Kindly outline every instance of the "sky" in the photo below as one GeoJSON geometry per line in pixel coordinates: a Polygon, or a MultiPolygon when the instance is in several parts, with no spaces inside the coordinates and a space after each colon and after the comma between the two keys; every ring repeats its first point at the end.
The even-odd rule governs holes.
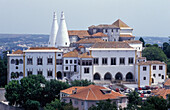
{"type": "Polygon", "coordinates": [[[0,0],[0,33],[3,34],[49,34],[51,29],[53,14],[54,10],[57,14],[58,22],[59,24],[61,11],[64,11],[68,30],[87,30],[89,26],[93,25],[106,24],[111,24],[118,19],[120,19],[128,25],[133,28],[133,35],[138,36],[155,36],[166,37],[170,36],[170,0],[0,0]]]}

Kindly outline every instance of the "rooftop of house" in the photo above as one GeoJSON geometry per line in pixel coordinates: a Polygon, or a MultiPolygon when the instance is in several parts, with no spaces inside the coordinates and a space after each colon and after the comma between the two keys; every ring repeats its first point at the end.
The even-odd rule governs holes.
{"type": "Polygon", "coordinates": [[[120,37],[135,37],[135,36],[128,34],[120,34],[120,37]]]}
{"type": "Polygon", "coordinates": [[[95,36],[100,37],[109,37],[107,35],[101,32],[99,32],[94,34],[93,33],[92,37],[97,37],[95,36]]]}
{"type": "Polygon", "coordinates": [[[27,50],[58,50],[58,48],[52,47],[31,47],[27,50]]]}
{"type": "Polygon", "coordinates": [[[15,50],[17,51],[13,51],[12,54],[23,54],[23,51],[21,50],[15,50]]]}
{"type": "Polygon", "coordinates": [[[119,19],[112,24],[113,25],[114,25],[120,28],[121,27],[130,27],[121,20],[119,19]]]}
{"type": "Polygon", "coordinates": [[[64,54],[63,57],[78,57],[79,54],[77,50],[75,50],[64,54]]]}
{"type": "Polygon", "coordinates": [[[168,80],[167,78],[164,84],[164,86],[170,86],[170,77],[168,80]]]}
{"type": "Polygon", "coordinates": [[[164,62],[158,61],[148,61],[144,62],[139,62],[138,65],[146,65],[159,64],[166,64],[164,62]]]}
{"type": "Polygon", "coordinates": [[[68,32],[69,36],[78,36],[80,38],[84,38],[84,36],[90,36],[87,30],[69,30],[68,32]]]}
{"type": "Polygon", "coordinates": [[[99,38],[93,38],[91,39],[82,39],[76,42],[78,44],[92,44],[98,42],[106,42],[99,38]]]}
{"type": "Polygon", "coordinates": [[[117,99],[121,97],[127,97],[117,92],[115,92],[111,90],[101,86],[94,85],[90,85],[88,86],[87,86],[78,90],[76,93],[72,94],[69,96],[68,97],[79,99],[84,100],[100,100],[113,99],[117,99]]]}
{"type": "Polygon", "coordinates": [[[67,89],[59,91],[70,95],[71,95],[76,88],[78,93],[79,92],[81,88],[82,89],[85,87],[75,86],[73,87],[71,87],[67,89]]]}
{"type": "Polygon", "coordinates": [[[146,57],[137,57],[137,59],[146,59],[146,57]]]}
{"type": "Polygon", "coordinates": [[[79,58],[93,58],[87,51],[86,53],[81,54],[80,53],[79,58]]]}
{"type": "Polygon", "coordinates": [[[127,40],[122,42],[125,42],[133,44],[141,44],[142,42],[138,40],[127,40]]]}
{"type": "Polygon", "coordinates": [[[164,97],[162,98],[166,99],[168,94],[170,94],[170,89],[169,89],[161,88],[163,89],[158,89],[151,92],[155,94],[154,95],[161,97],[164,97]]]}
{"type": "Polygon", "coordinates": [[[129,46],[129,44],[125,42],[99,42],[101,43],[96,43],[91,47],[94,48],[131,48],[133,47],[129,46]]]}

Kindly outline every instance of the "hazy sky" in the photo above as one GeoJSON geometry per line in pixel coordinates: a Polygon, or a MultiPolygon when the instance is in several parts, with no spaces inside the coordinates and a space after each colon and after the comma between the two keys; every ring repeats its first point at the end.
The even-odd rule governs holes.
{"type": "Polygon", "coordinates": [[[49,34],[50,32],[52,21],[53,12],[56,11],[58,18],[58,24],[59,20],[61,11],[64,11],[66,19],[67,26],[69,30],[82,30],[87,29],[90,25],[107,24],[111,24],[119,18],[123,21],[128,25],[134,29],[133,34],[137,36],[170,36],[170,0],[0,0],[0,33],[10,33],[10,34],[14,33],[21,34],[49,34]]]}

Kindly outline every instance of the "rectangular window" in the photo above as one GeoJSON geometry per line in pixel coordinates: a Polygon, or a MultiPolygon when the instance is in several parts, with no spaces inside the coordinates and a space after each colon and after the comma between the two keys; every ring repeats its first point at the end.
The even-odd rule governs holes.
{"type": "Polygon", "coordinates": [[[58,56],[61,56],[61,54],[58,54],[58,56]]]}
{"type": "Polygon", "coordinates": [[[47,73],[47,77],[52,77],[52,70],[48,70],[47,73]]]}
{"type": "Polygon", "coordinates": [[[75,105],[78,105],[78,101],[76,99],[74,102],[75,105]]]}
{"type": "Polygon", "coordinates": [[[77,62],[77,60],[74,60],[74,64],[78,63],[77,62]]]}
{"type": "Polygon", "coordinates": [[[74,65],[74,72],[77,72],[77,67],[78,66],[74,65]]]}
{"type": "Polygon", "coordinates": [[[83,66],[92,65],[92,60],[82,60],[82,64],[83,66]]]}
{"type": "Polygon", "coordinates": [[[61,59],[56,59],[56,65],[62,65],[63,60],[61,59]]]}
{"type": "Polygon", "coordinates": [[[111,58],[111,65],[116,65],[116,58],[111,58]]]}
{"type": "Polygon", "coordinates": [[[128,59],[128,63],[131,64],[133,64],[133,58],[132,57],[128,59]]]}
{"type": "Polygon", "coordinates": [[[145,67],[143,67],[143,71],[146,71],[148,69],[145,67]]]}
{"type": "Polygon", "coordinates": [[[93,60],[93,64],[96,65],[100,64],[99,63],[98,60],[99,62],[98,58],[94,58],[93,60]]]}
{"type": "Polygon", "coordinates": [[[43,72],[39,70],[38,72],[37,70],[37,75],[42,75],[43,73],[43,72]]]}
{"type": "Polygon", "coordinates": [[[156,66],[153,66],[153,70],[156,70],[156,66]]]}
{"type": "Polygon", "coordinates": [[[120,58],[120,65],[125,65],[125,58],[120,58]]]}
{"type": "Polygon", "coordinates": [[[52,58],[48,58],[47,60],[47,64],[50,65],[52,65],[53,61],[52,63],[53,59],[52,58]]]}
{"type": "Polygon", "coordinates": [[[33,65],[33,61],[32,58],[27,58],[27,65],[33,65]]]}
{"type": "Polygon", "coordinates": [[[163,66],[159,66],[159,70],[163,70],[163,66]]]}
{"type": "Polygon", "coordinates": [[[164,75],[162,75],[162,79],[164,79],[164,75]]]}
{"type": "Polygon", "coordinates": [[[27,71],[27,75],[30,76],[28,75],[32,75],[32,71],[27,71]]]}
{"type": "Polygon", "coordinates": [[[68,64],[68,60],[65,60],[65,63],[68,64]]]}
{"type": "Polygon", "coordinates": [[[37,65],[43,65],[43,59],[41,58],[37,58],[37,65]]]}
{"type": "Polygon", "coordinates": [[[102,58],[102,63],[103,65],[107,65],[107,58],[102,58]]]}
{"type": "Polygon", "coordinates": [[[84,68],[84,73],[89,73],[89,68],[85,67],[87,68],[84,68]]]}
{"type": "Polygon", "coordinates": [[[65,67],[65,70],[68,70],[68,67],[65,67]]]}
{"type": "Polygon", "coordinates": [[[70,64],[72,64],[72,60],[70,60],[70,64]]]}

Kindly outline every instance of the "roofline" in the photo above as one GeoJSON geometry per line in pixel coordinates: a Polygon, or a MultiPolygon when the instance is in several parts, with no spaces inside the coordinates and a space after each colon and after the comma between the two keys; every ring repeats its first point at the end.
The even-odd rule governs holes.
{"type": "Polygon", "coordinates": [[[63,50],[50,50],[48,49],[40,50],[36,49],[38,50],[25,50],[22,52],[34,52],[32,53],[41,52],[48,52],[46,53],[51,52],[63,52],[63,50]]]}
{"type": "Polygon", "coordinates": [[[7,56],[23,56],[23,54],[7,54],[7,56]]]}
{"type": "Polygon", "coordinates": [[[88,50],[136,50],[133,48],[91,48],[88,50]]]}

